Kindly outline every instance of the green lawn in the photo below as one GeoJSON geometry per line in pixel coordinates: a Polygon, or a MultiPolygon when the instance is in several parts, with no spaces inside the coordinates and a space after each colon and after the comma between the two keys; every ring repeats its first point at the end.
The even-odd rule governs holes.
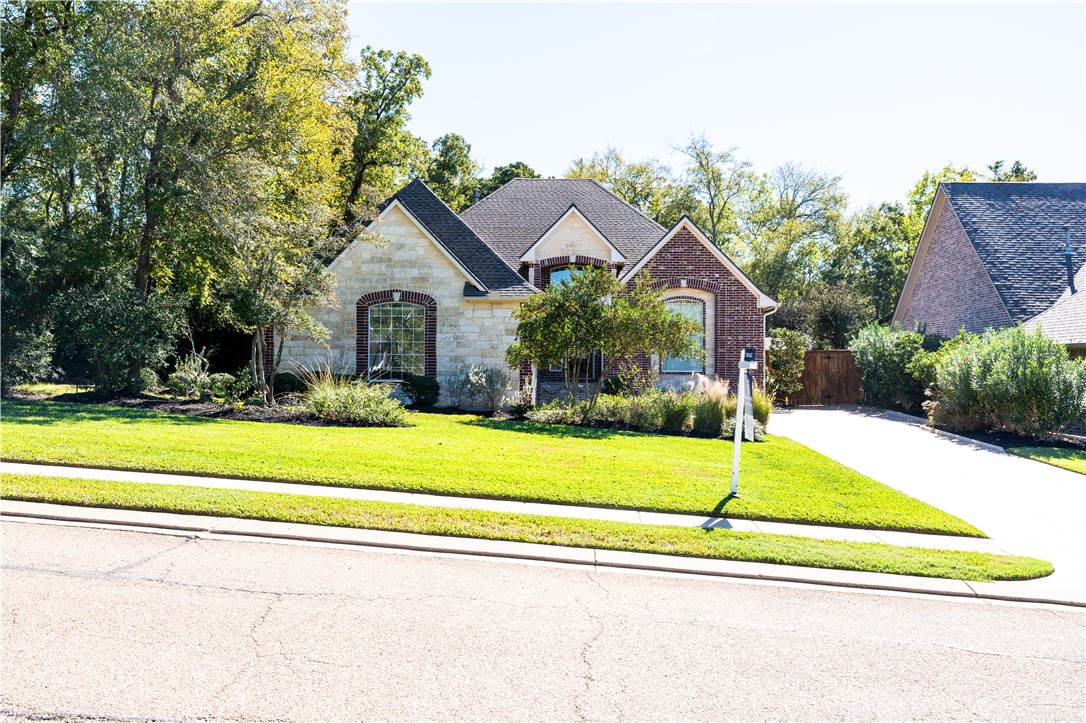
{"type": "Polygon", "coordinates": [[[624,550],[675,555],[983,581],[1031,579],[1051,574],[1052,564],[1034,558],[815,539],[772,534],[647,525],[387,503],[257,492],[4,474],[0,476],[3,498],[53,503],[222,516],[535,543],[601,549],[624,550]]]}
{"type": "Polygon", "coordinates": [[[344,428],[227,421],[97,405],[8,401],[2,405],[3,459],[222,476],[702,514],[724,514],[732,517],[984,536],[970,524],[868,478],[784,437],[744,445],[739,499],[726,499],[733,445],[729,441],[677,437],[492,420],[471,415],[412,413],[405,428],[344,428]]]}
{"type": "Polygon", "coordinates": [[[1017,447],[1007,449],[1008,452],[1016,455],[1056,466],[1081,474],[1086,475],[1086,451],[1063,448],[1045,447],[1017,447]]]}

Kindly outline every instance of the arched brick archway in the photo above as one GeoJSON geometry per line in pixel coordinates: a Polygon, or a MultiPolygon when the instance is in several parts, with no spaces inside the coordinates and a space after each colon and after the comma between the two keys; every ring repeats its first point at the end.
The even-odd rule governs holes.
{"type": "Polygon", "coordinates": [[[599,258],[580,255],[574,256],[572,262],[568,256],[550,257],[536,262],[537,275],[535,281],[537,288],[546,289],[550,282],[550,275],[552,270],[558,270],[567,268],[571,266],[585,267],[610,268],[614,270],[615,266],[607,261],[599,258]]]}
{"type": "Polygon", "coordinates": [[[436,350],[437,304],[433,297],[425,293],[396,289],[390,289],[364,295],[358,299],[356,306],[356,374],[368,376],[369,364],[369,308],[374,305],[383,303],[398,302],[420,305],[424,310],[424,375],[436,378],[437,372],[436,350]]]}

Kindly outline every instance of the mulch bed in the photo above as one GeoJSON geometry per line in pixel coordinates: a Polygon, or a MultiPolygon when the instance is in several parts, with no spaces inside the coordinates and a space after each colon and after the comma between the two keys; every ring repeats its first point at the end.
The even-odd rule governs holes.
{"type": "Polygon", "coordinates": [[[311,426],[350,426],[341,422],[316,418],[309,410],[295,406],[266,407],[259,405],[247,405],[238,410],[214,402],[176,399],[165,399],[148,395],[130,396],[104,396],[90,391],[53,396],[33,395],[11,390],[6,393],[6,397],[20,400],[91,404],[150,410],[167,413],[198,417],[243,421],[284,423],[311,426]]]}

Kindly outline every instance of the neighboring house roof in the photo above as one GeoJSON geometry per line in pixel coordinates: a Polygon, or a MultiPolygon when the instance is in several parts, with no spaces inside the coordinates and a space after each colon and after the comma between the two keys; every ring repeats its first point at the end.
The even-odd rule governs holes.
{"type": "Polygon", "coordinates": [[[510,265],[518,265],[524,255],[572,206],[631,264],[641,259],[667,233],[664,228],[619,198],[596,181],[588,179],[518,179],[509,182],[463,212],[460,217],[510,265]]]}
{"type": "Polygon", "coordinates": [[[1086,344],[1086,264],[1083,264],[1074,278],[1076,291],[1072,295],[1070,287],[1066,287],[1059,299],[1047,310],[1024,323],[1025,328],[1031,330],[1039,327],[1046,336],[1061,344],[1086,344]]]}
{"type": "Polygon", "coordinates": [[[405,186],[386,202],[385,207],[395,201],[399,201],[439,244],[477,279],[485,288],[477,289],[470,285],[465,284],[465,296],[486,296],[488,292],[510,297],[526,296],[537,290],[527,282],[489,246],[418,178],[405,186]]]}
{"type": "Polygon", "coordinates": [[[985,182],[981,183],[942,183],[939,188],[952,207],[1013,321],[1021,323],[1048,310],[1069,286],[1063,253],[1065,236],[1064,225],[1070,223],[1074,273],[1078,272],[1086,262],[1086,183],[1019,183],[985,182]]]}

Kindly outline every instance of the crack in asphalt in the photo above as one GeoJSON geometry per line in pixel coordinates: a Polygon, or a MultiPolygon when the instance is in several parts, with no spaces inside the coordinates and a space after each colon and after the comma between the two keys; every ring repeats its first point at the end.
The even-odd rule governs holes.
{"type": "Polygon", "coordinates": [[[132,562],[103,572],[103,576],[113,576],[123,572],[137,568],[149,562],[173,552],[195,541],[195,537],[182,538],[179,543],[170,547],[158,551],[132,562]]]}
{"type": "MultiPolygon", "coordinates": [[[[593,647],[604,632],[605,624],[603,617],[593,611],[592,607],[578,596],[574,601],[582,607],[586,615],[595,627],[595,631],[587,637],[580,650],[580,659],[585,671],[583,678],[584,683],[583,690],[573,698],[573,705],[579,720],[584,721],[589,720],[584,710],[592,686],[595,681],[593,673],[593,665],[589,657],[593,647]]],[[[587,573],[587,578],[597,586],[603,593],[605,602],[610,599],[610,592],[599,580],[595,572],[587,573]]]]}

